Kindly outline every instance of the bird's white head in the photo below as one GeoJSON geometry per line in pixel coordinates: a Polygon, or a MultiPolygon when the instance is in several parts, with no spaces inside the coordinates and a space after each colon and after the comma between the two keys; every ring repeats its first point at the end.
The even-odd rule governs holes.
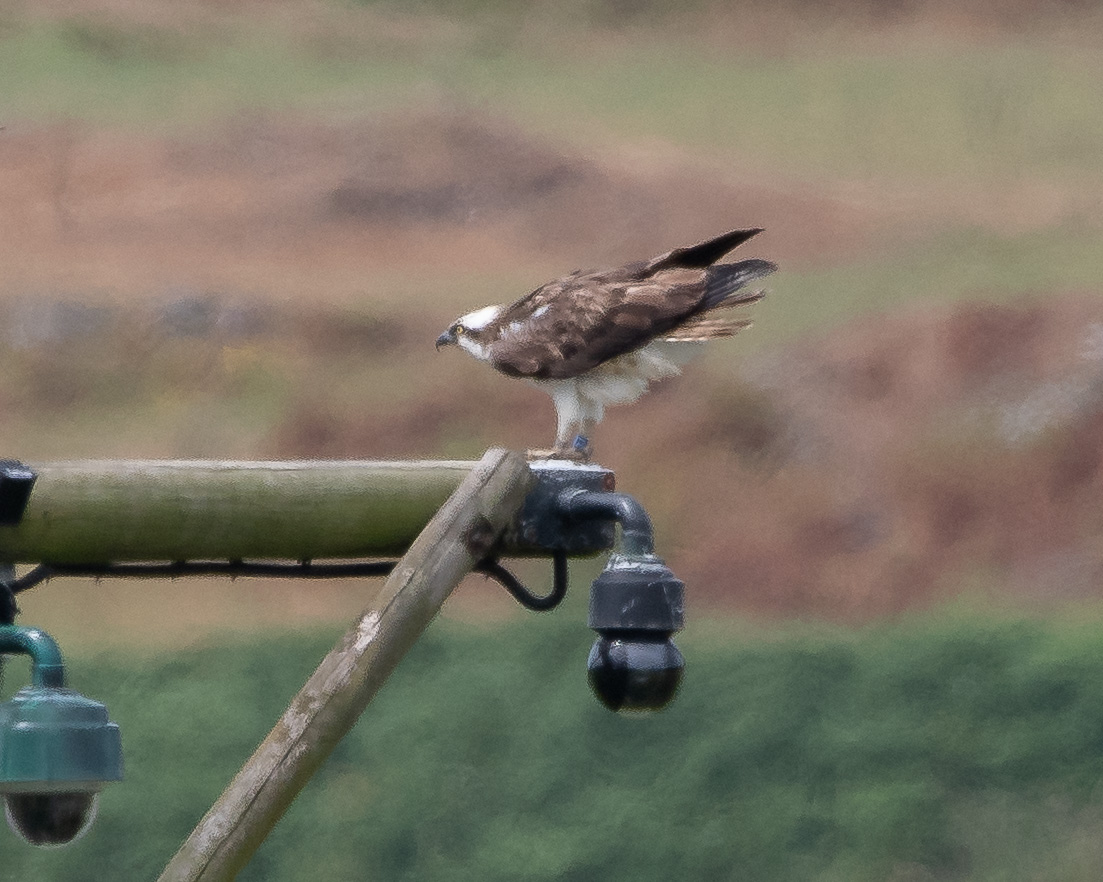
{"type": "Polygon", "coordinates": [[[436,345],[438,349],[445,345],[457,345],[484,362],[489,358],[488,348],[487,329],[502,312],[503,306],[495,305],[476,310],[461,317],[451,324],[447,330],[437,338],[436,345]]]}

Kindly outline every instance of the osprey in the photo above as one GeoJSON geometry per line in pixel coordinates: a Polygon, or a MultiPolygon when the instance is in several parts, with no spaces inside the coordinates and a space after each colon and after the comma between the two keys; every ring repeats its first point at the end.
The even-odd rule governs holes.
{"type": "Polygon", "coordinates": [[[646,261],[633,262],[617,269],[578,271],[544,285],[510,305],[489,306],[460,317],[436,340],[436,346],[457,345],[508,376],[524,378],[545,389],[553,397],[559,426],[552,456],[587,459],[590,452],[588,436],[608,405],[635,402],[653,381],[675,374],[706,340],[730,336],[751,324],[750,320],[717,315],[716,310],[753,303],[764,297],[762,290],[742,291],[746,284],[776,271],[776,265],[760,258],[720,264],[715,261],[762,230],[735,230],[699,244],[676,249],[646,261]]]}

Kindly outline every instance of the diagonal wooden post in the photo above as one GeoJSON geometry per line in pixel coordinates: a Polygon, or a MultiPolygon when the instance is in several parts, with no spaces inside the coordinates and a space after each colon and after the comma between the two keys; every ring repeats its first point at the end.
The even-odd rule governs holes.
{"type": "Polygon", "coordinates": [[[522,456],[505,450],[490,450],[422,531],[361,617],[326,656],[277,723],[163,871],[158,882],[225,882],[238,874],[302,788],[350,728],[461,579],[486,555],[521,505],[533,479],[522,456]]]}

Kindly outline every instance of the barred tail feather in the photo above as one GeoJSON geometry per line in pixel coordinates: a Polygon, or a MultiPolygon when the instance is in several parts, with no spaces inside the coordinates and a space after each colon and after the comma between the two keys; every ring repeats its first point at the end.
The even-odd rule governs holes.
{"type": "Polygon", "coordinates": [[[755,302],[763,297],[764,292],[758,291],[736,295],[748,282],[761,278],[774,272],[778,267],[771,262],[759,259],[751,259],[732,264],[721,264],[707,268],[706,293],[702,303],[702,310],[733,306],[755,302]]]}
{"type": "Polygon", "coordinates": [[[662,339],[669,342],[703,342],[708,340],[732,336],[742,330],[751,326],[753,322],[749,319],[731,320],[708,318],[689,322],[680,326],[665,334],[662,339]]]}

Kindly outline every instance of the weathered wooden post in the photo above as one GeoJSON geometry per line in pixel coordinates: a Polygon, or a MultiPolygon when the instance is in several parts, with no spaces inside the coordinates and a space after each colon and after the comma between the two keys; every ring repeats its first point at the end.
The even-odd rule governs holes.
{"type": "Polygon", "coordinates": [[[472,470],[424,529],[361,616],[323,660],[270,733],[163,871],[160,882],[210,882],[233,879],[322,762],[354,723],[401,658],[427,626],[458,582],[487,554],[522,503],[532,480],[526,462],[518,455],[494,449],[472,470]]]}

